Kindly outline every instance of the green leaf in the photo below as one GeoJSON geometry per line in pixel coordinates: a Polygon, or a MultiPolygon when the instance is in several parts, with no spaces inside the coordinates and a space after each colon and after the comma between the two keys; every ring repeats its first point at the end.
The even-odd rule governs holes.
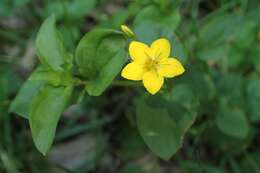
{"type": "Polygon", "coordinates": [[[53,71],[49,69],[42,66],[41,66],[34,70],[34,71],[25,83],[23,84],[16,97],[11,104],[10,108],[9,109],[10,112],[14,112],[21,116],[25,118],[28,118],[29,114],[29,112],[34,96],[38,94],[39,91],[44,85],[49,84],[55,86],[65,86],[72,85],[74,81],[70,72],[71,71],[53,71]]]}
{"type": "Polygon", "coordinates": [[[100,23],[100,27],[101,26],[105,28],[111,28],[116,29],[120,28],[120,27],[124,22],[125,24],[127,20],[130,16],[131,12],[128,10],[123,9],[121,10],[120,10],[115,14],[110,18],[106,20],[102,21],[102,23],[100,23]]]}
{"type": "Polygon", "coordinates": [[[58,121],[67,104],[73,89],[73,86],[63,87],[58,87],[46,86],[41,89],[39,93],[34,97],[30,111],[29,117],[29,121],[31,129],[34,142],[37,148],[41,153],[45,155],[51,146],[53,142],[55,134],[58,121]]]}
{"type": "Polygon", "coordinates": [[[6,0],[2,0],[1,2],[0,0],[0,15],[3,19],[3,17],[8,17],[12,15],[16,12],[17,9],[21,9],[22,8],[30,2],[29,0],[16,0],[10,1],[6,0]]]}
{"type": "MultiPolygon", "coordinates": [[[[81,26],[79,26],[75,24],[76,25],[65,24],[60,27],[60,30],[64,39],[64,43],[66,48],[68,48],[68,50],[74,51],[77,43],[80,38],[80,32],[79,27],[81,26]]],[[[78,21],[80,23],[84,23],[79,21],[78,21]]]]}
{"type": "Polygon", "coordinates": [[[138,101],[137,106],[137,125],[143,139],[150,149],[158,156],[166,160],[170,158],[174,154],[176,153],[181,146],[184,135],[187,130],[192,124],[196,115],[189,112],[183,107],[177,103],[167,101],[159,97],[149,97],[147,98],[143,98],[138,101]]]}
{"type": "Polygon", "coordinates": [[[91,95],[97,96],[101,94],[108,87],[112,81],[120,71],[122,67],[126,60],[127,55],[125,50],[126,42],[122,34],[116,31],[108,29],[95,29],[85,35],[80,42],[76,50],[76,62],[79,67],[79,70],[82,76],[86,77],[88,80],[86,87],[87,92],[91,95]]]}
{"type": "Polygon", "coordinates": [[[249,113],[249,117],[252,122],[259,122],[260,120],[260,105],[259,107],[260,101],[260,78],[259,78],[256,76],[252,76],[248,79],[246,91],[247,103],[249,113]]]}
{"type": "Polygon", "coordinates": [[[0,103],[4,102],[8,97],[8,78],[6,77],[9,77],[5,74],[0,74],[0,103]]]}
{"type": "Polygon", "coordinates": [[[151,5],[151,6],[146,7],[139,12],[134,21],[134,30],[136,34],[138,39],[147,44],[149,44],[156,39],[160,37],[164,37],[170,39],[172,39],[173,35],[173,31],[177,28],[181,18],[178,10],[177,9],[171,10],[167,13],[163,12],[158,6],[151,5]]]}
{"type": "MultiPolygon", "coordinates": [[[[170,93],[164,94],[169,97],[168,100],[172,102],[174,101],[175,102],[180,103],[186,108],[191,111],[195,112],[197,108],[199,105],[199,99],[196,94],[195,96],[195,91],[193,91],[191,86],[187,84],[181,83],[182,84],[174,85],[170,93]]],[[[181,114],[180,116],[182,116],[181,114]]]]}
{"type": "Polygon", "coordinates": [[[197,56],[199,59],[213,63],[217,62],[221,63],[222,66],[226,66],[235,67],[243,63],[245,59],[244,56],[245,49],[249,49],[251,44],[252,45],[255,38],[256,32],[256,24],[252,21],[248,20],[244,20],[243,15],[233,14],[228,15],[221,15],[216,17],[203,25],[200,29],[200,33],[198,41],[196,44],[197,52],[197,56]]]}
{"type": "Polygon", "coordinates": [[[146,7],[139,12],[134,21],[134,26],[136,26],[144,22],[151,21],[159,24],[165,28],[169,29],[173,31],[177,28],[180,21],[181,17],[178,10],[177,9],[171,10],[169,10],[169,13],[163,12],[158,6],[152,5],[147,7],[146,7]]]}
{"type": "Polygon", "coordinates": [[[43,64],[51,69],[55,71],[62,70],[66,66],[64,65],[68,65],[70,66],[72,62],[72,57],[66,51],[63,44],[63,41],[60,34],[58,32],[55,25],[56,20],[54,15],[52,15],[44,21],[37,35],[36,41],[36,45],[37,53],[42,64],[43,64]]]}
{"type": "Polygon", "coordinates": [[[14,112],[23,117],[28,119],[29,115],[30,105],[31,107],[32,100],[37,93],[39,92],[40,88],[42,88],[46,82],[44,81],[33,81],[27,80],[22,86],[15,98],[12,102],[9,109],[9,112],[14,112]]]}
{"type": "Polygon", "coordinates": [[[245,103],[243,91],[244,91],[244,79],[242,75],[238,74],[231,74],[233,73],[226,74],[220,73],[216,73],[215,76],[215,80],[217,88],[217,93],[219,98],[226,100],[228,100],[226,102],[228,107],[243,108],[245,107],[245,103]]]}
{"type": "Polygon", "coordinates": [[[132,160],[138,158],[142,156],[146,153],[147,149],[146,145],[145,145],[139,132],[138,131],[137,127],[131,124],[128,119],[122,117],[123,119],[119,121],[118,120],[119,127],[117,128],[121,129],[118,133],[118,140],[120,141],[119,146],[117,149],[118,151],[118,155],[124,160],[132,160]]]}
{"type": "Polygon", "coordinates": [[[210,60],[211,62],[215,63],[215,62],[220,60],[221,59],[226,58],[227,54],[226,45],[224,44],[216,45],[212,45],[203,43],[202,45],[208,45],[206,46],[205,47],[201,49],[199,48],[197,52],[197,55],[199,59],[206,61],[210,60]]]}
{"type": "Polygon", "coordinates": [[[260,55],[260,48],[259,44],[257,45],[258,44],[254,44],[257,46],[252,46],[253,51],[252,52],[252,56],[251,54],[250,60],[254,66],[257,72],[260,72],[260,57],[259,59],[260,55]]]}
{"type": "Polygon", "coordinates": [[[57,19],[63,19],[65,18],[71,20],[79,19],[83,17],[89,13],[95,6],[96,4],[96,0],[78,0],[74,1],[54,1],[46,3],[46,7],[44,9],[44,16],[48,16],[52,14],[55,14],[57,17],[57,19]]]}
{"type": "Polygon", "coordinates": [[[150,44],[157,39],[161,37],[166,38],[171,41],[171,56],[173,57],[177,57],[182,63],[186,63],[188,58],[188,53],[185,49],[182,42],[178,39],[176,35],[173,34],[172,30],[168,30],[163,27],[159,24],[155,22],[151,21],[144,21],[136,26],[134,29],[135,33],[137,36],[138,40],[139,40],[149,45],[150,44]]]}
{"type": "MultiPolygon", "coordinates": [[[[180,79],[179,79],[181,83],[185,83],[185,84],[189,85],[192,90],[193,94],[200,100],[200,102],[206,103],[210,100],[213,99],[216,93],[216,89],[213,81],[211,76],[209,74],[209,70],[207,66],[204,62],[200,61],[197,61],[188,66],[187,64],[186,69],[186,71],[180,79]]],[[[174,91],[174,87],[173,85],[173,89],[174,91]]]]}
{"type": "Polygon", "coordinates": [[[30,80],[36,76],[39,69],[41,69],[41,67],[35,70],[27,80],[21,87],[18,93],[15,98],[12,102],[9,109],[9,112],[14,112],[21,116],[25,118],[28,118],[29,116],[29,112],[32,101],[34,97],[39,91],[47,82],[48,81],[42,80],[30,80]]]}
{"type": "Polygon", "coordinates": [[[202,60],[207,61],[217,61],[228,58],[227,57],[228,50],[228,46],[230,42],[230,40],[234,39],[234,34],[237,29],[240,25],[242,21],[242,16],[233,14],[231,15],[221,15],[214,18],[208,22],[204,24],[200,27],[200,32],[198,42],[196,43],[197,53],[197,57],[202,60]]]}
{"type": "Polygon", "coordinates": [[[216,121],[217,127],[224,133],[233,137],[239,138],[243,139],[247,137],[249,133],[249,125],[246,117],[244,113],[240,110],[232,110],[227,108],[222,110],[217,114],[216,121]]]}
{"type": "Polygon", "coordinates": [[[67,4],[67,12],[68,18],[75,19],[83,17],[83,16],[88,14],[95,6],[96,4],[96,0],[78,0],[76,1],[71,1],[71,2],[67,4]]]}
{"type": "Polygon", "coordinates": [[[163,11],[169,10],[167,9],[171,7],[172,7],[173,3],[173,1],[171,0],[154,0],[154,2],[158,4],[163,11]]]}
{"type": "Polygon", "coordinates": [[[245,20],[239,25],[242,26],[237,28],[235,34],[234,32],[235,41],[235,45],[240,48],[242,49],[249,48],[253,43],[255,39],[255,35],[257,34],[257,23],[254,22],[256,21],[245,20]]]}
{"type": "Polygon", "coordinates": [[[181,138],[178,138],[179,134],[178,135],[179,132],[175,130],[177,126],[172,120],[166,109],[153,109],[152,107],[148,107],[144,102],[140,102],[137,106],[137,122],[139,130],[145,142],[152,151],[157,155],[162,158],[167,160],[168,159],[178,150],[181,142],[181,138]]]}
{"type": "Polygon", "coordinates": [[[208,44],[212,45],[213,44],[220,44],[229,40],[237,29],[237,28],[242,21],[242,15],[232,14],[229,15],[227,14],[223,15],[220,15],[210,20],[206,23],[202,24],[201,29],[200,27],[199,43],[201,43],[202,41],[203,44],[208,46],[208,44]]]}
{"type": "Polygon", "coordinates": [[[45,81],[54,86],[65,86],[72,85],[74,81],[70,71],[53,71],[45,68],[41,66],[37,68],[33,74],[33,75],[30,76],[29,80],[34,81],[45,81]]]}
{"type": "Polygon", "coordinates": [[[151,21],[145,21],[139,24],[134,27],[134,31],[137,36],[138,40],[139,40],[147,44],[150,44],[155,40],[162,36],[162,28],[158,23],[151,21]]]}
{"type": "Polygon", "coordinates": [[[122,68],[122,67],[126,60],[127,55],[125,51],[126,50],[121,50],[105,65],[96,78],[92,80],[87,83],[86,88],[87,92],[91,95],[97,96],[101,95],[104,90],[108,87],[116,76],[120,71],[122,68]]]}
{"type": "Polygon", "coordinates": [[[208,146],[217,150],[219,150],[223,152],[223,153],[236,154],[240,153],[246,150],[251,143],[253,142],[254,138],[252,131],[251,130],[247,138],[239,138],[228,135],[218,128],[216,124],[210,123],[212,124],[208,126],[204,132],[203,137],[208,146]]]}
{"type": "Polygon", "coordinates": [[[232,68],[232,67],[236,67],[241,64],[243,64],[241,63],[245,60],[244,57],[244,50],[242,49],[237,48],[234,46],[233,46],[229,48],[228,52],[228,56],[227,60],[228,62],[228,66],[232,68]]]}
{"type": "Polygon", "coordinates": [[[188,52],[186,48],[184,46],[183,42],[179,39],[178,39],[177,35],[173,35],[171,39],[170,38],[171,44],[171,56],[175,57],[179,60],[184,64],[186,64],[188,60],[188,52]]]}

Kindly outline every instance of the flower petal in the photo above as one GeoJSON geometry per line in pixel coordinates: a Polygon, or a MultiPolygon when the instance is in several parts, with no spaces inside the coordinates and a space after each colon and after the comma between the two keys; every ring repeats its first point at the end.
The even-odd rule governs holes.
{"type": "Polygon", "coordinates": [[[148,53],[150,52],[150,48],[145,44],[140,42],[134,41],[132,41],[129,46],[129,50],[130,56],[132,59],[133,60],[139,62],[144,63],[148,57],[148,53]]]}
{"type": "Polygon", "coordinates": [[[156,73],[155,71],[151,70],[152,71],[147,71],[149,72],[144,73],[143,80],[144,87],[148,90],[147,91],[154,95],[154,94],[158,92],[162,86],[164,82],[164,81],[163,77],[156,73]]]}
{"type": "Polygon", "coordinates": [[[137,62],[132,62],[128,64],[124,67],[124,68],[121,73],[121,76],[127,79],[132,80],[139,81],[137,80],[142,80],[144,71],[143,66],[143,65],[137,62]]]}
{"type": "Polygon", "coordinates": [[[154,41],[151,45],[151,53],[154,59],[155,58],[160,60],[161,59],[168,58],[170,55],[171,47],[170,43],[167,39],[161,38],[162,39],[158,39],[154,41]]]}
{"type": "Polygon", "coordinates": [[[185,70],[182,64],[175,58],[166,58],[168,59],[164,59],[159,62],[158,71],[159,74],[164,77],[170,77],[168,78],[180,75],[185,72],[185,70]]]}

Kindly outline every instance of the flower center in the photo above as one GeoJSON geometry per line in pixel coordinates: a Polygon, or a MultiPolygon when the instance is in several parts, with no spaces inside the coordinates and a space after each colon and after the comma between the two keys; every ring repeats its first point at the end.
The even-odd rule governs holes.
{"type": "Polygon", "coordinates": [[[157,71],[157,67],[159,63],[158,60],[153,59],[149,58],[145,63],[145,68],[147,71],[151,71],[152,70],[157,71]]]}

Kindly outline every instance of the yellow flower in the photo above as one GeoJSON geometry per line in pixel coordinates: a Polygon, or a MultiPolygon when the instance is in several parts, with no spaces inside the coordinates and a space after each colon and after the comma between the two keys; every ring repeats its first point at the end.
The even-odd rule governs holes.
{"type": "Polygon", "coordinates": [[[150,47],[143,43],[135,41],[132,41],[129,46],[129,51],[132,62],[131,62],[125,66],[121,73],[121,76],[127,79],[137,81],[142,80],[143,84],[147,91],[153,94],[157,93],[163,85],[164,81],[164,77],[171,78],[182,74],[185,70],[181,63],[175,58],[170,58],[171,45],[167,39],[163,38],[156,40],[152,43],[150,47]]]}
{"type": "Polygon", "coordinates": [[[126,35],[127,36],[131,38],[135,37],[135,35],[133,31],[127,26],[125,25],[121,25],[121,29],[126,35]]]}

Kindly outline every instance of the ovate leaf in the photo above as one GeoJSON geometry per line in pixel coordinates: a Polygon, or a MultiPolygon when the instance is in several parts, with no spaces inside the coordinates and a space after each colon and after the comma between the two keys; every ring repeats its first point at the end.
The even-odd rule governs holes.
{"type": "Polygon", "coordinates": [[[162,158],[167,160],[168,159],[178,150],[181,143],[181,139],[179,137],[178,139],[179,133],[179,132],[175,130],[177,127],[176,123],[171,119],[166,109],[155,108],[149,107],[143,102],[140,102],[137,107],[137,125],[138,123],[139,130],[145,142],[152,151],[157,155],[162,158]]]}
{"type": "Polygon", "coordinates": [[[247,137],[249,133],[249,125],[245,115],[242,111],[238,110],[234,110],[226,108],[226,109],[221,110],[217,115],[216,121],[217,125],[217,126],[221,131],[227,135],[237,138],[243,139],[247,137]]]}
{"type": "Polygon", "coordinates": [[[251,121],[255,122],[259,122],[260,120],[260,85],[260,78],[257,77],[257,76],[254,76],[250,77],[247,83],[247,87],[246,91],[247,97],[247,104],[250,117],[249,115],[249,117],[251,121]]]}
{"type": "Polygon", "coordinates": [[[10,112],[14,112],[21,116],[25,118],[28,118],[29,114],[30,106],[31,108],[33,98],[37,95],[41,88],[48,84],[55,86],[67,86],[72,84],[73,83],[73,79],[71,75],[70,71],[53,71],[48,68],[46,68],[42,66],[41,66],[37,68],[36,68],[27,80],[22,86],[12,103],[9,109],[10,112]]]}
{"type": "Polygon", "coordinates": [[[147,7],[146,7],[139,12],[134,21],[134,25],[136,26],[146,21],[151,21],[157,23],[163,27],[171,30],[174,31],[177,27],[180,21],[181,17],[178,10],[177,9],[171,10],[168,11],[170,12],[165,12],[161,10],[158,6],[152,5],[147,7]]]}
{"type": "Polygon", "coordinates": [[[72,19],[75,19],[83,17],[83,16],[88,14],[95,6],[96,4],[96,0],[78,0],[76,1],[71,1],[71,2],[66,4],[67,6],[68,11],[66,12],[70,15],[67,16],[72,19]]]}
{"type": "Polygon", "coordinates": [[[151,21],[145,21],[135,26],[134,30],[139,40],[147,44],[151,44],[152,42],[153,41],[163,36],[162,29],[162,28],[158,23],[151,21]]]}
{"type": "Polygon", "coordinates": [[[181,105],[169,102],[159,97],[149,97],[147,98],[143,98],[138,101],[137,106],[137,125],[143,139],[150,149],[158,156],[166,160],[170,158],[174,154],[176,153],[181,146],[184,135],[189,127],[190,127],[194,120],[195,116],[189,112],[183,107],[181,105]],[[180,114],[175,116],[177,117],[176,119],[174,114],[180,114]],[[177,111],[173,111],[175,107],[177,111]]]}
{"type": "Polygon", "coordinates": [[[55,25],[56,20],[54,15],[52,15],[44,21],[37,35],[36,41],[36,45],[37,53],[42,64],[43,64],[55,71],[63,69],[64,65],[69,64],[71,64],[71,57],[66,51],[63,44],[63,41],[60,34],[58,32],[55,25]]]}
{"type": "Polygon", "coordinates": [[[126,60],[127,55],[125,51],[126,50],[121,50],[105,65],[98,75],[96,79],[94,79],[88,83],[87,82],[86,88],[87,92],[91,95],[97,96],[101,94],[110,84],[115,77],[119,72],[126,60]]]}
{"type": "Polygon", "coordinates": [[[33,81],[27,80],[22,86],[15,98],[11,104],[10,109],[9,107],[9,112],[13,112],[25,118],[28,118],[29,114],[29,112],[33,97],[38,93],[41,87],[43,87],[46,82],[44,81],[33,81]]]}
{"type": "Polygon", "coordinates": [[[120,142],[119,147],[117,148],[119,156],[124,160],[130,160],[138,158],[144,155],[144,154],[147,150],[147,148],[141,137],[140,133],[138,131],[137,127],[130,124],[128,119],[124,118],[118,122],[120,131],[119,132],[118,139],[120,142]]]}
{"type": "Polygon", "coordinates": [[[96,0],[77,0],[75,1],[55,1],[47,2],[45,7],[44,10],[44,16],[48,16],[52,14],[55,14],[57,17],[57,19],[62,19],[66,18],[68,20],[72,20],[79,19],[83,17],[89,13],[94,7],[96,4],[96,0]]]}
{"type": "Polygon", "coordinates": [[[29,121],[31,129],[34,142],[37,148],[44,156],[51,146],[53,142],[55,134],[58,121],[62,113],[63,112],[72,92],[73,86],[63,87],[54,87],[48,85],[41,89],[41,91],[34,97],[30,111],[29,117],[29,121]]]}
{"type": "Polygon", "coordinates": [[[30,80],[33,78],[38,75],[39,74],[37,74],[40,69],[42,69],[42,67],[40,67],[35,70],[34,71],[24,84],[22,85],[15,98],[12,102],[9,109],[9,112],[13,112],[25,118],[28,118],[29,116],[29,111],[34,97],[39,91],[47,82],[48,81],[42,80],[30,80]]]}
{"type": "Polygon", "coordinates": [[[219,73],[215,73],[215,79],[217,90],[218,97],[222,99],[227,100],[226,102],[227,106],[234,107],[244,108],[245,106],[244,93],[243,95],[244,85],[244,79],[242,75],[238,74],[233,74],[231,73],[227,74],[219,73]]]}
{"type": "Polygon", "coordinates": [[[125,50],[126,42],[122,34],[116,31],[108,29],[95,29],[85,35],[80,42],[76,50],[76,62],[79,68],[81,75],[88,79],[88,84],[87,82],[86,88],[87,92],[91,95],[98,96],[109,86],[112,81],[120,71],[122,67],[126,60],[127,55],[125,50]]]}
{"type": "Polygon", "coordinates": [[[202,60],[204,61],[219,62],[219,61],[227,58],[228,46],[229,43],[231,39],[233,39],[235,31],[238,29],[241,24],[242,20],[242,16],[233,14],[231,15],[220,15],[214,18],[213,18],[206,23],[203,23],[200,28],[199,38],[198,39],[196,44],[197,52],[197,57],[202,60]]]}
{"type": "Polygon", "coordinates": [[[158,6],[151,5],[149,6],[144,8],[139,12],[134,21],[134,30],[139,40],[146,43],[147,44],[149,44],[156,39],[160,37],[168,38],[168,39],[172,40],[173,33],[176,28],[178,27],[181,17],[178,10],[176,9],[170,10],[167,12],[162,11],[158,6]]]}
{"type": "MultiPolygon", "coordinates": [[[[200,61],[196,61],[198,62],[191,64],[193,65],[186,66],[186,71],[182,77],[180,79],[181,83],[184,83],[190,86],[190,90],[191,89],[193,94],[201,101],[199,102],[207,102],[214,97],[216,93],[216,89],[211,76],[208,74],[209,72],[208,68],[206,64],[200,61]]],[[[174,91],[175,87],[173,87],[173,89],[174,91]]]]}

